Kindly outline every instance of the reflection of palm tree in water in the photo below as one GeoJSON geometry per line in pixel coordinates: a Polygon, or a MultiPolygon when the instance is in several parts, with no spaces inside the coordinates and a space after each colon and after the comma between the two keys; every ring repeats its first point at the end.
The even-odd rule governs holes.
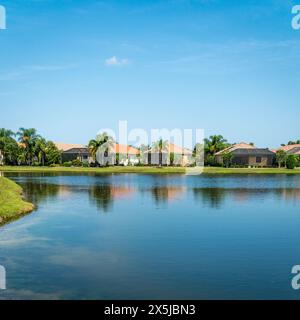
{"type": "Polygon", "coordinates": [[[113,201],[113,196],[112,189],[111,185],[93,185],[89,190],[90,201],[97,206],[97,208],[104,212],[108,212],[112,205],[113,201]]]}
{"type": "Polygon", "coordinates": [[[102,184],[104,185],[94,185],[89,189],[89,193],[90,199],[93,204],[96,204],[97,208],[101,211],[108,212],[112,205],[114,200],[117,199],[126,199],[131,195],[133,194],[134,190],[135,189],[128,186],[118,186],[107,184],[108,185],[102,184]]]}
{"type": "Polygon", "coordinates": [[[35,205],[39,205],[42,202],[46,201],[50,198],[56,197],[59,193],[62,187],[62,186],[58,185],[43,183],[38,183],[35,181],[28,181],[20,183],[19,183],[22,187],[24,191],[24,195],[27,201],[34,203],[35,205]]]}
{"type": "Polygon", "coordinates": [[[246,202],[253,198],[262,199],[269,195],[271,196],[275,196],[280,199],[286,200],[291,200],[298,201],[300,198],[300,190],[293,188],[274,188],[276,189],[263,188],[259,189],[255,188],[217,188],[194,188],[193,191],[195,199],[200,200],[205,204],[207,204],[212,208],[219,209],[223,204],[226,198],[230,197],[236,202],[246,202]]]}
{"type": "Polygon", "coordinates": [[[156,187],[152,188],[151,187],[151,191],[154,199],[156,203],[165,203],[171,200],[174,200],[178,198],[185,190],[185,188],[183,187],[160,186],[158,186],[156,187]]]}
{"type": "Polygon", "coordinates": [[[225,199],[226,195],[226,189],[218,188],[194,188],[193,191],[195,199],[201,199],[204,204],[208,204],[211,208],[214,208],[219,209],[223,203],[225,199]]]}

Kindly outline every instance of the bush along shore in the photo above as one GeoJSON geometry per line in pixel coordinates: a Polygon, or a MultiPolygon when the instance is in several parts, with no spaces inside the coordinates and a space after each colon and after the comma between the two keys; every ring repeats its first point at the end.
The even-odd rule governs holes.
{"type": "Polygon", "coordinates": [[[23,196],[23,191],[21,187],[12,181],[4,177],[0,177],[0,225],[5,223],[11,221],[15,220],[22,216],[31,212],[34,210],[34,205],[28,202],[24,201],[23,196]]]}

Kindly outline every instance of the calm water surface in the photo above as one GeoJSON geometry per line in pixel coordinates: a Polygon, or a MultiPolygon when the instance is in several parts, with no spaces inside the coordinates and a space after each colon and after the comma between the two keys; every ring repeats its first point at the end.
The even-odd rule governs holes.
{"type": "Polygon", "coordinates": [[[190,177],[182,176],[116,175],[99,176],[89,175],[55,175],[5,174],[22,186],[26,192],[26,197],[38,206],[34,213],[0,228],[0,265],[6,266],[8,291],[0,291],[0,299],[186,299],[300,299],[300,292],[291,288],[291,267],[300,263],[300,176],[208,176],[190,177]]]}

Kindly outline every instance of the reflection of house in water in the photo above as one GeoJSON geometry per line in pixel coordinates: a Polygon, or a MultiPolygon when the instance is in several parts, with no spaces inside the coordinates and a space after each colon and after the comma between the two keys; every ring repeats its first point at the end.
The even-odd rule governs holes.
{"type": "Polygon", "coordinates": [[[90,201],[94,204],[96,204],[97,208],[101,211],[108,212],[112,205],[114,200],[127,198],[131,196],[135,191],[133,188],[124,186],[119,186],[107,184],[108,185],[92,185],[89,189],[89,193],[90,201]]]}
{"type": "Polygon", "coordinates": [[[282,189],[281,194],[281,195],[285,200],[289,200],[300,201],[300,189],[282,189]]]}
{"type": "Polygon", "coordinates": [[[150,189],[151,192],[154,200],[158,203],[164,203],[168,202],[173,201],[180,198],[186,190],[186,188],[185,187],[167,186],[157,186],[150,189]]]}
{"type": "Polygon", "coordinates": [[[208,205],[209,207],[217,209],[221,208],[227,198],[228,199],[242,203],[250,200],[257,199],[266,199],[267,195],[274,196],[280,199],[288,201],[294,200],[300,201],[300,189],[290,188],[279,188],[273,189],[263,188],[259,189],[251,188],[244,188],[240,189],[236,188],[194,188],[193,191],[195,200],[201,200],[203,204],[208,205]]]}

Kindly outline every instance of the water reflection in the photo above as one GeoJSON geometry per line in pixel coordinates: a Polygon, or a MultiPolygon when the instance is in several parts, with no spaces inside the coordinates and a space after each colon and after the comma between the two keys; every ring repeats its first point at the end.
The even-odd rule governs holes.
{"type": "Polygon", "coordinates": [[[40,299],[184,299],[272,299],[299,298],[299,293],[291,290],[287,283],[290,267],[298,261],[300,254],[299,248],[300,236],[298,231],[300,223],[299,209],[300,205],[300,177],[196,177],[120,176],[19,175],[10,177],[23,186],[27,197],[38,205],[36,214],[29,215],[13,223],[0,228],[0,261],[9,271],[9,290],[0,293],[0,299],[40,299]],[[277,281],[270,281],[270,265],[277,281]],[[163,213],[155,214],[158,209],[164,209],[163,213]],[[218,272],[221,264],[224,272],[218,272]]]}
{"type": "Polygon", "coordinates": [[[91,203],[96,205],[97,208],[101,211],[108,212],[111,208],[113,204],[114,200],[122,199],[126,199],[130,197],[131,197],[134,192],[134,189],[130,187],[122,186],[118,186],[112,185],[106,184],[108,185],[93,185],[88,189],[89,197],[91,203]]]}
{"type": "Polygon", "coordinates": [[[48,184],[44,183],[40,183],[28,181],[24,183],[20,183],[23,188],[24,192],[24,195],[27,200],[37,205],[42,202],[50,199],[56,197],[59,193],[63,191],[63,186],[57,185],[48,184]]]}
{"type": "Polygon", "coordinates": [[[186,190],[184,187],[164,186],[157,186],[150,189],[153,199],[156,203],[157,204],[163,203],[167,203],[175,200],[178,199],[183,196],[183,195],[186,190]]]}
{"type": "Polygon", "coordinates": [[[241,202],[239,203],[248,202],[257,199],[266,199],[269,197],[274,197],[278,199],[278,200],[291,201],[295,202],[300,200],[300,189],[288,189],[284,188],[272,189],[261,189],[245,188],[241,189],[231,188],[193,188],[193,193],[195,201],[201,201],[201,203],[212,208],[218,209],[222,208],[226,200],[231,200],[235,202],[241,202]]]}
{"type": "Polygon", "coordinates": [[[226,189],[216,188],[194,188],[193,190],[194,198],[199,201],[203,201],[202,202],[204,205],[208,205],[209,207],[219,209],[225,200],[226,194],[226,189]]]}

